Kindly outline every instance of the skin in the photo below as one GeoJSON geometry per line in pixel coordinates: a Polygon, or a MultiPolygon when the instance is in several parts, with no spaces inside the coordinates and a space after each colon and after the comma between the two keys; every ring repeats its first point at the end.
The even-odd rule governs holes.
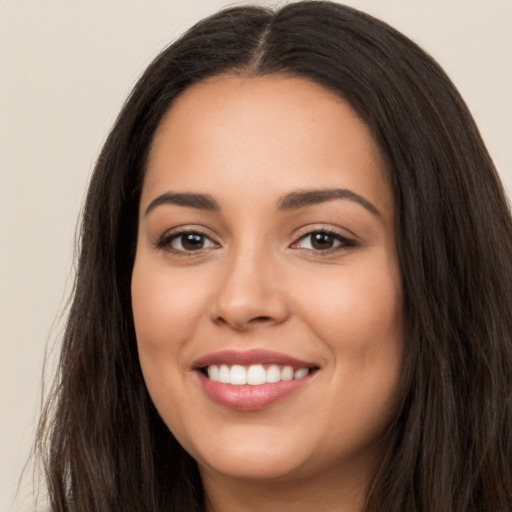
{"type": "Polygon", "coordinates": [[[138,242],[132,280],[132,300],[140,360],[146,384],[159,413],[177,439],[198,462],[210,510],[263,511],[334,510],[348,512],[361,510],[368,484],[379,458],[383,433],[394,416],[403,349],[402,292],[394,236],[394,202],[384,161],[366,125],[344,100],[309,80],[277,76],[260,77],[220,76],[190,87],[177,99],[157,131],[150,154],[141,198],[138,242]],[[232,410],[207,397],[192,364],[206,354],[227,349],[239,351],[262,349],[277,351],[313,363],[319,368],[298,391],[264,408],[253,411],[232,410]],[[292,191],[345,188],[368,201],[376,210],[351,198],[333,199],[284,211],[278,209],[279,200],[292,191]],[[219,211],[165,203],[148,208],[153,200],[168,192],[206,193],[219,204],[219,211]],[[313,246],[310,234],[324,230],[336,233],[331,250],[313,246]],[[178,235],[186,229],[203,232],[198,250],[191,250],[178,235]]]}

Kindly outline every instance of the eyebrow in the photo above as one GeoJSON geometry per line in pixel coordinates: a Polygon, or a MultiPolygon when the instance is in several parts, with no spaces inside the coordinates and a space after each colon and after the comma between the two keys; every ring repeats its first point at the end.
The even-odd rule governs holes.
{"type": "Polygon", "coordinates": [[[167,192],[160,195],[153,200],[151,202],[146,209],[145,215],[147,215],[158,206],[162,205],[169,204],[193,208],[203,210],[216,212],[220,212],[220,206],[214,198],[209,195],[194,193],[179,193],[167,192]]]}
{"type": "MultiPolygon", "coordinates": [[[[382,217],[381,212],[368,200],[353,191],[346,189],[336,189],[302,190],[292,192],[287,194],[280,199],[277,204],[277,210],[282,212],[300,209],[309,206],[315,205],[334,200],[339,199],[349,200],[358,203],[374,215],[382,217]]],[[[168,204],[193,208],[206,211],[219,212],[221,209],[219,203],[211,196],[207,194],[191,193],[180,193],[166,192],[153,199],[146,209],[145,215],[147,215],[158,206],[168,204]]]]}
{"type": "Polygon", "coordinates": [[[287,211],[294,210],[338,199],[350,200],[357,203],[365,208],[375,216],[382,217],[381,213],[374,204],[358,194],[348,189],[339,189],[335,189],[303,190],[291,192],[283,197],[278,201],[277,207],[278,211],[287,211]]]}

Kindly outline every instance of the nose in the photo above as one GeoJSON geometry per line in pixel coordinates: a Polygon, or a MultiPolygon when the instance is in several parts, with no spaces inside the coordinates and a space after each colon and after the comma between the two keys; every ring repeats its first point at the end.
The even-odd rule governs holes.
{"type": "Polygon", "coordinates": [[[247,250],[234,254],[224,262],[224,267],[218,276],[219,285],[210,312],[211,318],[217,325],[225,325],[237,331],[246,331],[259,326],[271,326],[283,323],[289,317],[289,306],[283,284],[282,274],[280,277],[279,265],[272,257],[261,252],[247,250]]]}

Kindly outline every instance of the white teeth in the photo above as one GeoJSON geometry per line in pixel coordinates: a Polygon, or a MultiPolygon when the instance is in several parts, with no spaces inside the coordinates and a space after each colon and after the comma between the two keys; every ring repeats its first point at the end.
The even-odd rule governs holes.
{"type": "Polygon", "coordinates": [[[294,376],[294,372],[292,367],[290,366],[286,366],[282,369],[281,376],[281,380],[285,381],[292,380],[294,376]]]}
{"type": "Polygon", "coordinates": [[[247,384],[254,385],[264,384],[266,381],[266,371],[262,365],[252,365],[248,368],[247,375],[247,384]]]}
{"type": "Polygon", "coordinates": [[[219,370],[218,381],[222,383],[230,383],[230,370],[228,366],[226,365],[221,365],[219,370]]]}
{"type": "Polygon", "coordinates": [[[308,368],[302,368],[297,370],[296,370],[294,374],[294,378],[297,379],[302,378],[308,375],[309,371],[308,368]]]}
{"type": "Polygon", "coordinates": [[[219,367],[215,365],[212,365],[207,368],[207,372],[208,376],[211,380],[218,381],[219,381],[219,367]]]}
{"type": "Polygon", "coordinates": [[[272,383],[279,382],[281,379],[281,372],[278,366],[276,365],[272,365],[267,369],[266,376],[266,382],[268,383],[272,383]]]}
{"type": "Polygon", "coordinates": [[[234,385],[243,385],[247,383],[247,373],[246,369],[242,366],[238,365],[232,365],[230,372],[230,383],[234,385]]]}
{"type": "Polygon", "coordinates": [[[265,370],[264,366],[260,364],[251,365],[247,367],[240,365],[229,366],[224,364],[222,365],[210,365],[207,369],[207,375],[213,381],[234,385],[242,385],[246,384],[253,385],[259,385],[267,383],[273,383],[306,377],[309,373],[309,368],[302,368],[295,370],[290,366],[279,367],[278,365],[271,365],[265,370]]]}

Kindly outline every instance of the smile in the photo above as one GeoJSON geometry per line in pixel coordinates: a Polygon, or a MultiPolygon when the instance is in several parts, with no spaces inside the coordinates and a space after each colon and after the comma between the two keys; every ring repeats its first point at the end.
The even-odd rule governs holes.
{"type": "Polygon", "coordinates": [[[254,364],[249,366],[235,365],[230,366],[223,364],[221,365],[211,365],[206,368],[206,375],[213,381],[238,386],[247,384],[252,386],[256,386],[271,383],[276,383],[282,381],[288,381],[305,377],[309,374],[310,369],[306,367],[295,369],[291,366],[279,366],[274,364],[267,367],[261,364],[254,364]]]}
{"type": "Polygon", "coordinates": [[[211,354],[203,357],[196,361],[194,365],[195,372],[206,395],[214,402],[228,408],[241,411],[251,411],[264,408],[298,391],[310,382],[319,369],[317,365],[275,352],[260,350],[253,350],[242,352],[229,350],[211,354]]]}

